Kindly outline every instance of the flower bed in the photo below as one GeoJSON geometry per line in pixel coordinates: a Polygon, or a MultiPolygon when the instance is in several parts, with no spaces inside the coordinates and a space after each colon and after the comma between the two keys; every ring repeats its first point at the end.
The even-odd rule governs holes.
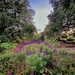
{"type": "Polygon", "coordinates": [[[46,42],[44,42],[38,41],[40,42],[34,41],[28,41],[30,42],[22,43],[23,44],[19,46],[21,47],[16,48],[13,52],[2,54],[0,56],[0,73],[1,71],[0,75],[3,75],[1,74],[6,75],[40,75],[44,74],[49,75],[75,75],[75,53],[67,53],[66,51],[58,50],[51,45],[46,42]]]}

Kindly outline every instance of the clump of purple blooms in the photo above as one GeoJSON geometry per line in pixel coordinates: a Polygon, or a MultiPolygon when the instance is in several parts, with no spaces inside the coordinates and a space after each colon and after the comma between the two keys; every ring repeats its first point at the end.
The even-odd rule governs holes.
{"type": "Polygon", "coordinates": [[[40,45],[41,43],[41,41],[37,42],[38,41],[28,41],[30,42],[22,43],[22,45],[14,50],[15,53],[17,53],[24,50],[24,46],[31,45],[32,44],[36,44],[40,45]]]}
{"type": "MultiPolygon", "coordinates": [[[[36,44],[40,45],[42,43],[46,46],[51,49],[53,48],[53,46],[46,42],[36,41],[32,41],[34,40],[27,42],[26,43],[22,43],[22,45],[15,49],[14,52],[17,53],[23,51],[25,46],[29,45],[36,44]]],[[[30,53],[32,52],[28,53],[28,54],[32,54],[30,53]]],[[[41,48],[40,51],[41,53],[41,48]]]]}
{"type": "MultiPolygon", "coordinates": [[[[45,64],[47,63],[47,60],[49,60],[50,59],[50,56],[49,56],[50,54],[48,54],[47,50],[48,51],[47,48],[49,49],[52,49],[53,48],[53,46],[46,42],[42,42],[42,41],[28,41],[28,42],[23,43],[14,50],[15,53],[18,54],[19,52],[23,51],[26,57],[24,58],[25,63],[29,63],[27,61],[28,60],[28,57],[31,57],[31,59],[33,59],[34,60],[35,55],[37,55],[37,58],[35,58],[35,60],[37,64],[37,60],[39,62],[40,65],[43,62],[45,64]],[[47,59],[47,60],[44,60],[44,59],[47,59]],[[46,47],[43,46],[46,46],[46,47]],[[46,47],[48,47],[46,48],[46,47]],[[39,60],[41,60],[39,61],[39,60]],[[40,61],[42,61],[40,62],[40,61]],[[25,48],[24,47],[25,47],[25,48]],[[26,48],[27,47],[27,48],[26,48]],[[35,47],[35,48],[34,48],[35,47]],[[26,49],[25,49],[26,48],[26,49]],[[48,56],[48,57],[47,57],[48,56]],[[48,59],[49,58],[49,59],[48,59]]],[[[8,75],[12,75],[12,71],[10,70],[10,71],[8,71],[8,75]]],[[[33,63],[33,65],[30,62],[31,65],[28,64],[31,68],[33,65],[36,66],[36,65],[34,65],[34,63],[33,63]]],[[[31,71],[30,75],[34,75],[34,71],[31,71]]],[[[53,51],[52,51],[55,54],[56,53],[56,49],[53,49],[53,51]]],[[[29,62],[31,61],[29,60],[29,62]]],[[[45,66],[45,65],[42,65],[45,66]]],[[[24,66],[24,64],[23,65],[24,66]]],[[[38,68],[38,66],[37,67],[38,68]]],[[[33,61],[34,62],[34,61],[33,61]]]]}
{"type": "Polygon", "coordinates": [[[56,54],[57,52],[57,50],[55,48],[53,51],[53,54],[56,54]]]}
{"type": "Polygon", "coordinates": [[[33,73],[32,71],[30,75],[34,75],[34,71],[33,73]]]}

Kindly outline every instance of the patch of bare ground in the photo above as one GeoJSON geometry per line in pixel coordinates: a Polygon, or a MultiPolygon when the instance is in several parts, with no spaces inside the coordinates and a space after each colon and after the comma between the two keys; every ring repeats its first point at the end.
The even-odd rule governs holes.
{"type": "Polygon", "coordinates": [[[58,46],[55,46],[56,49],[63,49],[67,51],[68,52],[75,52],[75,44],[72,44],[61,42],[60,43],[58,46]]]}

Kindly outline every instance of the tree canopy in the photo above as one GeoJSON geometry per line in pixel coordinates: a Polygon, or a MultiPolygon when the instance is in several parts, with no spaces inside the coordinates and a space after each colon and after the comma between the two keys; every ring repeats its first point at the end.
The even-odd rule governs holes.
{"type": "Polygon", "coordinates": [[[9,36],[14,39],[15,37],[15,35],[19,37],[22,35],[22,36],[28,34],[26,33],[30,32],[29,28],[30,30],[31,28],[31,33],[33,33],[37,30],[36,29],[32,20],[33,20],[33,16],[35,15],[35,12],[31,7],[28,0],[0,0],[0,40],[2,40],[2,38],[1,37],[5,35],[7,39],[8,35],[9,36]]]}
{"type": "Polygon", "coordinates": [[[70,27],[68,26],[73,25],[74,28],[75,24],[75,13],[74,15],[75,11],[75,0],[49,0],[49,2],[52,6],[54,9],[52,13],[47,16],[49,20],[49,22],[44,31],[45,33],[49,35],[53,35],[58,33],[59,35],[63,30],[65,25],[65,27],[70,27]],[[52,32],[52,33],[51,34],[51,32],[52,32]]]}

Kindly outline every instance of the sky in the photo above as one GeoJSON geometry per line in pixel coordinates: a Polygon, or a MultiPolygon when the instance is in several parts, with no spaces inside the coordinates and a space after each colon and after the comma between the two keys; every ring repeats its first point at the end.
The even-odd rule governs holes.
{"type": "Polygon", "coordinates": [[[53,9],[50,5],[49,2],[49,0],[29,0],[30,5],[35,12],[35,16],[34,17],[33,22],[36,22],[33,24],[37,27],[35,28],[42,30],[37,32],[42,32],[47,24],[48,24],[48,17],[47,19],[48,14],[50,14],[53,9]]]}

